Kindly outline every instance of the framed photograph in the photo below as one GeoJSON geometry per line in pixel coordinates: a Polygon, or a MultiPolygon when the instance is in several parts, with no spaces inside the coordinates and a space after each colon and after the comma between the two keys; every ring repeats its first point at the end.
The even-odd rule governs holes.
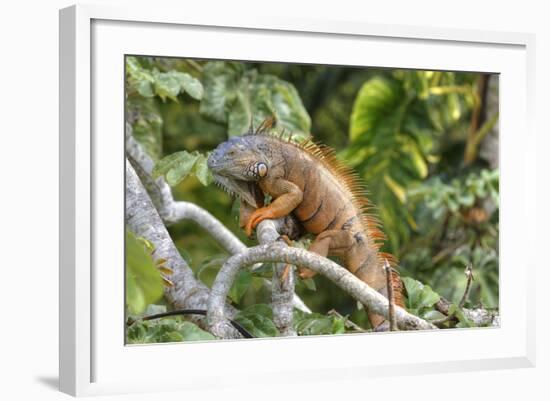
{"type": "Polygon", "coordinates": [[[535,226],[533,136],[530,126],[534,80],[534,38],[526,34],[375,25],[369,23],[227,17],[221,18],[138,8],[118,9],[102,6],[74,6],[60,11],[60,242],[60,390],[79,395],[242,386],[248,382],[305,381],[439,372],[526,367],[534,365],[533,255],[526,231],[535,226]]]}

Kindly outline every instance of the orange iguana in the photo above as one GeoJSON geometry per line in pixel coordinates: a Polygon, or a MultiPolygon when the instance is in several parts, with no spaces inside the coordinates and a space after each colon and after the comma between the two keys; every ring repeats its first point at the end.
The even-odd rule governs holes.
{"type": "MultiPolygon", "coordinates": [[[[371,206],[366,196],[364,187],[356,173],[337,160],[332,149],[307,140],[299,144],[285,140],[271,133],[272,120],[266,120],[255,130],[251,129],[242,136],[234,137],[220,144],[209,156],[208,163],[216,182],[241,199],[241,226],[245,228],[247,235],[251,236],[253,230],[263,219],[275,219],[292,214],[306,232],[317,235],[308,250],[323,256],[338,256],[347,269],[370,286],[387,297],[386,274],[384,268],[385,259],[394,267],[396,263],[394,256],[380,252],[381,243],[384,239],[379,222],[370,212],[371,206]],[[270,195],[272,200],[268,205],[264,205],[264,194],[270,195]]],[[[392,282],[395,304],[403,307],[402,294],[403,290],[402,283],[396,272],[392,269],[392,282]]],[[[369,314],[369,319],[374,328],[385,330],[388,325],[381,315],[369,314]]],[[[316,273],[309,269],[298,267],[301,279],[311,277],[316,273]]]]}

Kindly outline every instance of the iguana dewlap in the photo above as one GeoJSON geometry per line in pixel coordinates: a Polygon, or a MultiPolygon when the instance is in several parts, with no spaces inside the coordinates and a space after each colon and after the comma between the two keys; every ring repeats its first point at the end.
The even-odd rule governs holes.
{"type": "MultiPolygon", "coordinates": [[[[299,144],[285,140],[268,132],[268,127],[263,123],[257,131],[251,130],[242,136],[232,138],[218,146],[210,155],[208,163],[216,181],[229,192],[241,198],[241,223],[250,237],[253,229],[264,219],[274,219],[293,214],[306,231],[317,236],[308,250],[323,256],[338,256],[348,270],[370,286],[386,296],[386,274],[384,268],[385,260],[395,266],[395,258],[379,251],[384,236],[379,227],[379,222],[370,212],[370,205],[366,196],[364,187],[355,173],[336,159],[331,149],[306,141],[299,144]],[[272,201],[264,207],[264,194],[270,194],[272,201]]],[[[402,306],[402,285],[397,273],[391,272],[396,304],[402,306]]],[[[385,321],[381,315],[368,314],[374,328],[385,321]]],[[[312,277],[315,273],[308,269],[299,268],[301,278],[312,277]]]]}

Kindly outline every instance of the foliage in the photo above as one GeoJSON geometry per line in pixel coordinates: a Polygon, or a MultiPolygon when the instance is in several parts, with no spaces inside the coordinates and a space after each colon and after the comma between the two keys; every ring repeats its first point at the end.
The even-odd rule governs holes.
{"type": "Polygon", "coordinates": [[[335,316],[330,316],[317,313],[306,313],[295,309],[293,318],[294,328],[299,335],[311,335],[334,334],[341,334],[346,331],[345,324],[345,319],[335,316]]]}
{"type": "Polygon", "coordinates": [[[461,117],[475,98],[475,88],[470,79],[459,86],[455,86],[456,74],[430,71],[397,71],[389,76],[376,76],[363,83],[355,101],[350,124],[350,146],[340,154],[352,164],[369,185],[374,204],[377,205],[392,252],[398,254],[402,243],[409,240],[412,230],[416,225],[411,209],[408,205],[407,189],[428,177],[430,165],[436,166],[442,160],[438,154],[446,138],[445,133],[467,129],[469,121],[461,117]]]}
{"type": "MultiPolygon", "coordinates": [[[[138,320],[131,324],[127,331],[127,343],[131,344],[152,343],[212,340],[216,338],[213,335],[203,330],[193,323],[182,319],[181,317],[169,317],[160,319],[144,321],[138,320]]],[[[166,312],[166,307],[160,305],[150,305],[145,315],[149,315],[166,312]]]]}
{"type": "Polygon", "coordinates": [[[302,103],[299,95],[292,85],[274,76],[266,74],[260,74],[254,69],[246,69],[244,63],[230,62],[208,62],[204,68],[204,75],[205,95],[200,107],[200,112],[217,122],[227,124],[229,136],[241,135],[246,132],[251,122],[257,127],[266,117],[275,116],[278,128],[289,130],[297,134],[308,136],[310,127],[310,118],[302,103]]]}
{"type": "Polygon", "coordinates": [[[127,229],[126,234],[126,277],[125,281],[126,285],[126,304],[129,311],[133,314],[139,314],[145,310],[147,306],[153,303],[161,298],[163,291],[163,283],[161,275],[157,269],[151,255],[152,249],[152,245],[143,239],[138,238],[131,232],[127,229]]]}
{"type": "Polygon", "coordinates": [[[205,186],[209,185],[213,180],[212,175],[207,165],[207,156],[201,154],[195,151],[191,153],[186,151],[181,151],[179,152],[173,153],[161,159],[155,166],[153,170],[153,178],[157,178],[160,176],[165,176],[167,183],[171,186],[175,186],[178,184],[190,174],[192,174],[205,186]]]}
{"type": "MultiPolygon", "coordinates": [[[[207,209],[247,245],[255,244],[238,227],[238,202],[213,185],[206,163],[209,152],[228,137],[245,133],[251,122],[256,126],[267,116],[276,116],[276,129],[293,133],[297,139],[313,135],[314,139],[334,147],[338,156],[352,166],[366,183],[388,240],[384,248],[397,256],[407,292],[407,309],[429,320],[438,320],[443,316],[432,308],[440,295],[454,302],[459,302],[466,284],[465,266],[472,262],[475,277],[466,306],[498,307],[498,245],[499,171],[478,153],[482,139],[491,134],[498,118],[497,108],[490,109],[478,83],[485,77],[476,73],[401,70],[273,63],[253,63],[146,57],[126,57],[126,119],[133,127],[136,138],[156,162],[154,175],[166,177],[176,198],[196,203],[207,209]]],[[[367,314],[355,301],[322,276],[297,281],[297,292],[316,313],[310,314],[294,311],[294,325],[300,335],[335,334],[350,331],[346,318],[368,330],[367,314]],[[347,318],[327,313],[334,309],[347,318]]],[[[271,278],[272,264],[267,263],[240,273],[229,293],[229,301],[242,310],[235,319],[257,336],[278,336],[269,305],[270,294],[263,284],[264,278],[271,278]]],[[[176,245],[199,279],[209,286],[228,255],[207,235],[190,222],[182,222],[168,228],[176,245]]],[[[131,329],[133,342],[166,341],[182,335],[182,318],[169,318],[156,322],[135,322],[131,329]]],[[[453,312],[459,320],[458,327],[469,327],[458,310],[453,312]]],[[[296,246],[308,247],[307,239],[296,246]]]]}

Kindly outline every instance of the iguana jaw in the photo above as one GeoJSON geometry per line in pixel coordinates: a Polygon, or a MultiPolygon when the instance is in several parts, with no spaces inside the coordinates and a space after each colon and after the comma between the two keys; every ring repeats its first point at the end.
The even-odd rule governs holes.
{"type": "Polygon", "coordinates": [[[239,180],[213,173],[214,181],[228,193],[233,196],[237,197],[251,206],[258,208],[260,207],[259,202],[261,198],[258,197],[263,197],[260,190],[254,181],[249,181],[239,180]]]}

